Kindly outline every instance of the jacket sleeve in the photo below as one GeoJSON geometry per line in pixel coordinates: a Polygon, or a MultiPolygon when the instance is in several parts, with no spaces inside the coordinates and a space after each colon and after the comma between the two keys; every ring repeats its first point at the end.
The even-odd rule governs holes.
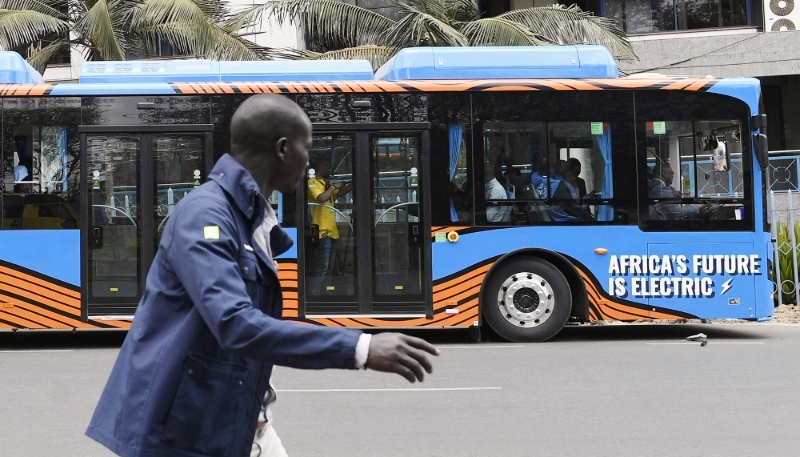
{"type": "MultiPolygon", "coordinates": [[[[253,306],[238,260],[242,242],[237,234],[234,214],[228,203],[212,197],[199,197],[178,208],[173,216],[173,231],[170,244],[166,246],[168,263],[185,288],[197,311],[223,349],[247,357],[296,368],[355,368],[355,348],[361,332],[355,330],[307,325],[275,319],[253,306]]],[[[267,281],[274,281],[274,287],[281,287],[272,275],[267,281]]]]}

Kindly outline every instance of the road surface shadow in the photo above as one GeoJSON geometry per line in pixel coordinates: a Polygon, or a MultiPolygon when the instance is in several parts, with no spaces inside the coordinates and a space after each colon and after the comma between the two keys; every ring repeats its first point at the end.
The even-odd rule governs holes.
{"type": "Polygon", "coordinates": [[[55,330],[21,330],[14,332],[0,332],[0,350],[35,350],[58,349],[91,348],[120,348],[128,331],[116,330],[87,330],[83,331],[55,330]]]}
{"type": "MultiPolygon", "coordinates": [[[[547,342],[551,343],[582,341],[617,341],[636,340],[640,341],[663,340],[680,341],[691,335],[704,332],[710,340],[751,340],[768,339],[760,332],[752,332],[760,327],[757,323],[737,325],[727,324],[671,323],[673,324],[619,324],[568,326],[547,342]]],[[[21,330],[16,332],[0,332],[0,350],[32,350],[86,348],[119,348],[127,335],[126,331],[114,330],[98,331],[94,330],[88,331],[21,330]]],[[[482,327],[481,332],[481,342],[474,340],[474,333],[463,329],[410,329],[396,330],[426,340],[435,345],[446,344],[469,344],[502,343],[507,342],[487,327],[482,327]]]]}
{"type": "Polygon", "coordinates": [[[724,324],[676,323],[674,324],[618,324],[583,326],[570,326],[566,327],[550,341],[554,342],[585,341],[595,340],[599,341],[650,340],[685,340],[687,336],[703,333],[711,340],[758,340],[767,338],[751,331],[758,328],[758,324],[744,324],[738,325],[724,324]]]}

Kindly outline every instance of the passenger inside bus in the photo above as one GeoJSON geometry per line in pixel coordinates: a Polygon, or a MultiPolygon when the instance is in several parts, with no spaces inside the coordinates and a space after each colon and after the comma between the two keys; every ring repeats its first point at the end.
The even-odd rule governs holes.
{"type": "Polygon", "coordinates": [[[577,158],[573,157],[567,161],[570,172],[574,175],[575,183],[578,189],[579,193],[579,197],[581,199],[587,195],[586,183],[584,179],[580,178],[580,174],[582,169],[582,164],[577,158]]]}
{"type": "Polygon", "coordinates": [[[497,200],[507,200],[507,194],[505,189],[496,178],[494,167],[487,162],[485,165],[485,169],[484,173],[486,181],[485,187],[486,209],[486,214],[487,222],[507,222],[510,220],[511,206],[501,206],[497,204],[497,200]]]}
{"type": "Polygon", "coordinates": [[[494,175],[507,191],[514,193],[515,190],[523,188],[527,183],[526,179],[521,172],[515,165],[511,156],[506,153],[505,147],[501,147],[500,152],[494,164],[494,175]]]}
{"type": "Polygon", "coordinates": [[[335,198],[343,196],[353,190],[350,184],[336,183],[330,182],[331,166],[331,161],[326,158],[319,158],[312,163],[315,172],[314,176],[309,178],[308,185],[310,208],[312,223],[318,226],[319,239],[315,247],[315,262],[312,272],[310,291],[312,295],[322,295],[323,282],[330,283],[336,256],[337,242],[339,238],[339,233],[336,218],[336,212],[334,206],[335,198]]]}
{"type": "Polygon", "coordinates": [[[578,190],[574,183],[574,175],[566,165],[567,161],[554,160],[550,168],[548,159],[544,157],[538,161],[538,169],[531,175],[532,182],[539,196],[549,195],[555,202],[547,208],[550,220],[559,222],[564,221],[593,221],[594,217],[587,209],[580,207],[578,190]],[[569,182],[571,178],[573,182],[569,182]]]}
{"type": "Polygon", "coordinates": [[[705,205],[701,204],[680,204],[674,200],[681,199],[681,193],[676,189],[672,185],[675,173],[669,164],[658,162],[653,168],[653,177],[648,184],[648,196],[659,201],[650,205],[649,212],[650,219],[665,220],[672,220],[686,218],[699,213],[705,205]]]}

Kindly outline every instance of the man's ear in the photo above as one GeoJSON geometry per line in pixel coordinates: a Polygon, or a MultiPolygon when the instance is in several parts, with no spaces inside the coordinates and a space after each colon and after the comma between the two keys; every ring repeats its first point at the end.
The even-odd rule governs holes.
{"type": "Polygon", "coordinates": [[[288,141],[287,137],[282,137],[276,141],[275,146],[275,153],[277,158],[281,161],[285,161],[286,148],[288,141]]]}

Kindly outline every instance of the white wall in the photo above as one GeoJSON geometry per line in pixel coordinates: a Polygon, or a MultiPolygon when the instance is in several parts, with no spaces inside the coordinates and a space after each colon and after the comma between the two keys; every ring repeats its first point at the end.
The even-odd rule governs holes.
{"type": "MultiPolygon", "coordinates": [[[[302,43],[301,37],[297,30],[293,25],[287,24],[280,26],[274,23],[265,22],[259,28],[259,30],[253,30],[262,33],[252,36],[251,39],[257,44],[268,47],[275,47],[298,48],[302,43]]],[[[228,0],[232,10],[237,11],[263,3],[263,1],[247,0],[228,0]]]]}

